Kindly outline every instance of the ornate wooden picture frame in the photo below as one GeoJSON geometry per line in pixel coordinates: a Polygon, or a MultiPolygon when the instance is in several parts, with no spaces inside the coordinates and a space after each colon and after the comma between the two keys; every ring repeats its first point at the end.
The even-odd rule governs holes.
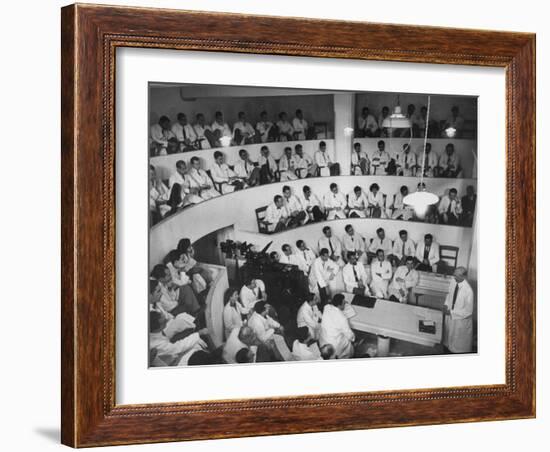
{"type": "Polygon", "coordinates": [[[62,384],[62,443],[76,447],[188,440],[492,420],[535,417],[535,38],[534,34],[303,19],[85,5],[76,4],[62,8],[62,384]],[[499,385],[409,390],[205,402],[128,405],[115,404],[115,239],[115,50],[121,47],[206,51],[498,67],[506,69],[506,384],[499,385]]]}

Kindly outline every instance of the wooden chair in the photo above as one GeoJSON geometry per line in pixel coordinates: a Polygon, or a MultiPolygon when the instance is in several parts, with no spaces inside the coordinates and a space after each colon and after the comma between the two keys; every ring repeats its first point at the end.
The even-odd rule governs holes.
{"type": "Polygon", "coordinates": [[[268,224],[265,219],[266,216],[267,206],[263,206],[256,209],[255,210],[256,217],[258,228],[258,232],[266,234],[270,234],[270,231],[268,229],[268,224]]]}
{"type": "Polygon", "coordinates": [[[457,266],[459,250],[459,247],[446,245],[440,245],[439,250],[439,254],[440,260],[438,264],[438,273],[447,274],[453,274],[457,266]]]}

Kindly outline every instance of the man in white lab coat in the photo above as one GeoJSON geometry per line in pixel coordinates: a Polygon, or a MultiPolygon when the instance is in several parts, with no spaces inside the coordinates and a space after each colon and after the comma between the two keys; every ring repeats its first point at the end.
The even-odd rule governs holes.
{"type": "Polygon", "coordinates": [[[399,239],[395,239],[392,249],[391,254],[388,258],[392,264],[392,265],[397,266],[404,265],[406,261],[406,258],[410,256],[414,258],[416,249],[414,243],[408,236],[408,232],[405,230],[399,230],[399,239]]]}
{"type": "Polygon", "coordinates": [[[370,168],[370,161],[367,155],[361,148],[361,143],[355,141],[354,148],[351,158],[351,175],[368,175],[370,168]]]}
{"type": "Polygon", "coordinates": [[[312,191],[310,187],[306,185],[303,188],[303,195],[301,198],[301,203],[309,217],[309,220],[315,222],[322,221],[325,217],[322,204],[317,196],[312,191]]]}
{"type": "Polygon", "coordinates": [[[365,218],[367,214],[368,206],[368,201],[367,197],[360,186],[355,186],[353,192],[348,193],[348,198],[349,218],[365,218]]]}
{"type": "Polygon", "coordinates": [[[383,250],[385,256],[390,256],[392,249],[392,244],[390,239],[385,236],[385,230],[382,228],[378,228],[376,231],[377,236],[372,239],[367,250],[368,258],[369,262],[376,257],[378,250],[383,250]]]}
{"type": "Polygon", "coordinates": [[[335,279],[339,272],[340,268],[337,263],[336,263],[329,258],[330,254],[328,248],[323,248],[320,250],[319,257],[314,262],[311,269],[309,277],[310,285],[310,290],[316,294],[318,291],[321,301],[321,305],[323,306],[328,302],[330,289],[330,285],[335,279]]]}
{"type": "Polygon", "coordinates": [[[304,272],[306,275],[309,274],[310,269],[316,257],[315,253],[309,248],[307,246],[304,240],[298,240],[296,243],[296,256],[303,260],[305,264],[305,268],[304,272]]]}
{"type": "Polygon", "coordinates": [[[253,127],[250,123],[246,121],[246,114],[242,111],[238,113],[238,121],[233,124],[233,138],[235,145],[243,145],[250,144],[254,143],[256,133],[253,127]]]}
{"type": "Polygon", "coordinates": [[[292,148],[288,146],[284,148],[284,152],[279,161],[279,165],[280,181],[289,181],[298,179],[296,172],[296,162],[294,157],[292,154],[292,148]]]}
{"type": "Polygon", "coordinates": [[[414,210],[411,206],[404,204],[404,199],[409,193],[408,187],[404,185],[400,187],[400,191],[394,195],[394,199],[392,205],[388,206],[388,210],[387,215],[392,219],[401,219],[407,221],[412,219],[414,215],[414,210]]]}
{"type": "Polygon", "coordinates": [[[260,341],[268,345],[272,342],[274,334],[283,334],[283,327],[275,320],[269,316],[269,312],[270,306],[264,301],[258,301],[254,306],[254,311],[248,321],[248,325],[254,332],[260,341]]]}
{"type": "Polygon", "coordinates": [[[315,176],[317,168],[311,156],[303,151],[303,146],[299,143],[295,145],[295,152],[294,159],[295,163],[296,173],[299,178],[305,178],[315,176]]]}
{"type": "Polygon", "coordinates": [[[424,237],[424,242],[417,245],[415,257],[417,262],[416,269],[419,271],[435,272],[437,268],[437,264],[440,260],[439,249],[439,244],[433,240],[432,234],[426,234],[424,237]]]}
{"type": "Polygon", "coordinates": [[[324,208],[327,213],[327,220],[340,219],[346,218],[347,210],[347,201],[345,195],[339,191],[338,185],[335,183],[330,183],[330,192],[325,195],[323,199],[323,204],[324,208]]]}
{"type": "Polygon", "coordinates": [[[292,122],[292,124],[294,131],[293,138],[296,140],[304,140],[308,139],[308,122],[304,119],[302,109],[297,109],[295,113],[295,117],[292,122]]]}
{"type": "Polygon", "coordinates": [[[244,183],[237,175],[224,161],[224,154],[219,151],[214,151],[214,157],[215,161],[211,168],[212,179],[216,183],[220,185],[222,194],[232,193],[233,191],[243,189],[245,185],[244,183]]]}
{"type": "Polygon", "coordinates": [[[288,226],[293,227],[305,224],[309,219],[309,217],[300,200],[296,195],[293,195],[290,186],[285,185],[282,189],[284,203],[290,218],[288,226]]]}
{"type": "Polygon", "coordinates": [[[355,339],[355,335],[352,330],[346,317],[343,312],[345,305],[345,299],[343,294],[336,294],[333,298],[331,304],[327,304],[324,308],[320,336],[320,345],[323,346],[329,344],[333,346],[335,350],[335,358],[341,359],[352,358],[354,351],[353,343],[355,339]]]}
{"type": "Polygon", "coordinates": [[[405,258],[405,264],[398,267],[395,272],[392,280],[389,286],[389,299],[403,303],[407,303],[419,281],[419,274],[414,268],[414,259],[411,255],[405,258]]]}
{"type": "Polygon", "coordinates": [[[318,307],[319,299],[313,293],[309,293],[306,297],[306,299],[298,310],[296,319],[298,328],[304,327],[308,328],[310,337],[316,340],[319,339],[322,315],[322,314],[318,307]]]}
{"type": "Polygon", "coordinates": [[[354,252],[359,261],[363,265],[367,263],[367,257],[365,247],[365,240],[363,236],[355,231],[352,225],[349,224],[345,226],[345,233],[342,239],[343,251],[343,256],[347,256],[350,252],[354,252]]]}
{"type": "Polygon", "coordinates": [[[344,267],[342,271],[343,273],[343,278],[346,292],[362,295],[371,295],[371,293],[368,284],[368,277],[366,273],[364,265],[358,262],[358,258],[357,253],[353,251],[349,251],[347,255],[348,262],[344,267]]]}
{"type": "Polygon", "coordinates": [[[385,260],[385,255],[383,250],[379,249],[376,254],[376,259],[373,260],[371,264],[371,290],[377,298],[388,299],[388,289],[389,283],[392,277],[392,267],[389,261],[385,260]]]}
{"type": "Polygon", "coordinates": [[[341,267],[345,266],[342,257],[342,246],[340,240],[332,235],[332,230],[328,225],[322,228],[323,236],[319,239],[318,244],[318,250],[325,248],[329,251],[329,258],[341,267]]]}
{"type": "Polygon", "coordinates": [[[319,141],[319,148],[314,154],[314,161],[317,167],[319,172],[319,176],[325,177],[326,176],[335,176],[340,174],[340,168],[339,163],[333,162],[327,150],[325,141],[319,141]]]}
{"type": "Polygon", "coordinates": [[[240,308],[242,314],[248,314],[252,311],[254,306],[256,302],[261,301],[267,301],[267,295],[264,282],[261,279],[247,278],[244,283],[240,291],[239,297],[243,307],[240,308]]]}
{"type": "Polygon", "coordinates": [[[368,215],[373,218],[385,218],[386,214],[385,209],[385,205],[384,194],[380,190],[380,186],[376,183],[372,183],[369,188],[369,192],[367,193],[368,209],[368,215]]]}
{"type": "Polygon", "coordinates": [[[275,137],[274,130],[275,132],[274,125],[271,121],[268,121],[268,115],[266,111],[262,111],[260,114],[260,121],[256,125],[256,131],[259,137],[259,141],[263,143],[270,141],[274,141],[275,137]]]}
{"type": "Polygon", "coordinates": [[[441,224],[457,225],[459,222],[460,217],[461,219],[462,209],[461,202],[457,195],[457,191],[455,188],[451,188],[448,193],[449,194],[443,196],[440,201],[438,207],[439,218],[441,224]]]}
{"type": "Polygon", "coordinates": [[[193,128],[188,122],[186,115],[183,113],[178,113],[177,117],[177,121],[172,126],[171,131],[175,136],[177,140],[180,147],[178,151],[190,151],[198,149],[197,141],[197,137],[195,132],[193,128]]]}
{"type": "Polygon", "coordinates": [[[445,303],[446,308],[444,345],[453,353],[470,353],[473,349],[473,324],[474,294],[472,288],[466,279],[467,273],[465,267],[458,267],[454,273],[454,279],[451,281],[445,303]]]}
{"type": "Polygon", "coordinates": [[[283,197],[280,195],[276,195],[273,199],[273,203],[268,206],[266,212],[265,221],[270,232],[279,232],[286,229],[289,225],[291,218],[287,208],[284,203],[283,197]]]}
{"type": "Polygon", "coordinates": [[[206,172],[200,166],[200,159],[195,156],[190,159],[190,167],[187,174],[187,180],[189,193],[194,196],[198,195],[202,200],[208,200],[220,196],[220,194],[214,187],[212,181],[206,172]]]}
{"type": "Polygon", "coordinates": [[[260,170],[258,162],[253,162],[250,158],[248,151],[245,149],[241,149],[239,152],[239,160],[235,163],[234,167],[234,171],[238,177],[242,179],[246,185],[251,187],[260,184],[260,170]]]}
{"type": "Polygon", "coordinates": [[[417,165],[417,156],[412,152],[409,143],[404,143],[402,151],[396,153],[394,157],[396,163],[397,169],[397,175],[400,176],[413,177],[416,175],[417,165]]]}

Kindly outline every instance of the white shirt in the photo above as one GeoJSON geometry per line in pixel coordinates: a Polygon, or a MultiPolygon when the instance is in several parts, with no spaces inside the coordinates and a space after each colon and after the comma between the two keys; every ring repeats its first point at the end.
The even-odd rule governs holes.
{"type": "Polygon", "coordinates": [[[306,132],[308,127],[308,124],[306,120],[295,117],[292,122],[292,125],[294,129],[294,133],[295,132],[299,133],[297,139],[300,140],[305,140],[306,136],[306,132]]]}
{"type": "Polygon", "coordinates": [[[314,252],[311,249],[307,248],[304,250],[297,249],[295,253],[298,256],[303,260],[306,266],[306,268],[304,271],[306,274],[309,273],[310,268],[314,261],[316,257],[314,252]]]}
{"type": "Polygon", "coordinates": [[[289,198],[283,197],[284,202],[288,212],[290,213],[298,211],[299,212],[304,210],[304,208],[299,198],[295,195],[291,195],[289,198]]]}
{"type": "Polygon", "coordinates": [[[361,235],[355,231],[353,235],[351,235],[346,232],[343,237],[342,240],[344,256],[347,256],[347,252],[354,251],[363,253],[365,250],[365,241],[362,235],[361,235]]]}
{"type": "Polygon", "coordinates": [[[415,254],[416,247],[413,241],[409,237],[404,243],[401,238],[397,238],[394,242],[391,253],[400,259],[405,256],[414,256],[415,254]],[[404,249],[404,254],[402,253],[404,249]]]}
{"type": "Polygon", "coordinates": [[[297,169],[308,170],[313,164],[313,159],[307,153],[303,153],[301,157],[297,154],[294,155],[295,164],[295,168],[297,169]]]}
{"type": "Polygon", "coordinates": [[[286,171],[294,173],[296,166],[295,158],[292,154],[289,158],[285,155],[287,154],[283,154],[279,161],[279,169],[281,172],[286,171]]]}
{"type": "Polygon", "coordinates": [[[387,164],[391,161],[389,154],[385,151],[380,152],[378,149],[372,154],[370,161],[371,163],[371,170],[370,172],[372,175],[377,174],[385,174],[387,164]]]}
{"type": "MultiPolygon", "coordinates": [[[[433,240],[428,255],[429,265],[433,265],[438,262],[440,258],[439,255],[439,244],[433,240]]],[[[424,259],[424,252],[426,246],[424,242],[420,242],[422,243],[418,243],[415,256],[422,263],[424,259]]]]}
{"type": "Polygon", "coordinates": [[[318,197],[313,193],[311,193],[308,199],[303,194],[301,197],[301,203],[304,208],[306,211],[310,211],[314,206],[321,207],[321,203],[318,197]]]}
{"type": "Polygon", "coordinates": [[[255,135],[255,131],[253,127],[250,123],[241,121],[239,121],[233,124],[233,132],[235,132],[235,130],[240,130],[245,137],[251,137],[255,135]]]}
{"type": "Polygon", "coordinates": [[[263,143],[267,142],[269,130],[273,127],[273,123],[269,121],[259,121],[256,126],[256,130],[259,132],[261,140],[263,143]]]}
{"type": "Polygon", "coordinates": [[[309,332],[310,336],[316,339],[318,338],[319,331],[320,327],[320,322],[322,318],[322,314],[317,305],[310,305],[306,300],[300,307],[297,313],[297,324],[298,328],[304,327],[308,327],[309,332]]]}
{"type": "Polygon", "coordinates": [[[323,199],[323,204],[325,208],[332,208],[338,210],[342,210],[347,207],[347,203],[345,195],[341,192],[334,193],[331,191],[326,193],[323,199]]]}
{"type": "Polygon", "coordinates": [[[368,278],[363,264],[359,263],[353,266],[350,262],[343,267],[343,278],[346,292],[353,292],[353,289],[358,288],[359,286],[358,282],[362,282],[362,283],[366,289],[365,293],[369,294],[370,292],[367,284],[368,278]]]}
{"type": "Polygon", "coordinates": [[[392,275],[392,267],[390,262],[385,260],[381,262],[377,259],[374,259],[371,264],[371,277],[373,282],[379,282],[383,281],[387,282],[391,279],[392,275]]]}
{"type": "Polygon", "coordinates": [[[403,151],[399,151],[395,155],[396,166],[398,167],[398,171],[402,171],[404,176],[412,176],[414,168],[417,162],[417,158],[416,154],[415,154],[410,151],[407,153],[403,151]]]}
{"type": "Polygon", "coordinates": [[[328,167],[332,162],[332,161],[329,154],[327,150],[323,151],[319,150],[317,150],[314,155],[314,160],[317,165],[321,168],[328,167]]]}
{"type": "Polygon", "coordinates": [[[369,130],[372,132],[374,132],[378,130],[378,124],[374,116],[370,114],[369,113],[365,119],[362,115],[359,117],[357,121],[358,121],[358,126],[359,130],[369,130]]]}
{"type": "Polygon", "coordinates": [[[313,360],[318,360],[322,359],[320,356],[315,354],[311,350],[307,345],[302,343],[297,340],[295,340],[293,344],[292,351],[292,355],[295,360],[299,361],[304,360],[304,361],[313,360]]]}
{"type": "MultiPolygon", "coordinates": [[[[439,160],[439,156],[432,150],[428,153],[427,151],[425,158],[424,166],[425,172],[428,176],[433,177],[433,173],[434,169],[438,166],[439,160]]],[[[416,160],[418,160],[418,164],[421,165],[422,163],[422,158],[421,156],[416,160]]]]}
{"type": "Polygon", "coordinates": [[[445,301],[445,305],[450,309],[450,316],[446,318],[445,333],[444,343],[453,353],[466,353],[472,351],[473,341],[473,320],[472,318],[474,306],[474,294],[472,289],[467,280],[458,283],[453,279],[450,284],[448,294],[445,301]],[[457,297],[453,307],[454,292],[456,287],[458,287],[457,297]]]}
{"type": "Polygon", "coordinates": [[[234,167],[234,171],[238,177],[244,178],[248,178],[251,174],[255,167],[254,163],[248,160],[239,159],[235,164],[234,167]]]}
{"type": "Polygon", "coordinates": [[[406,265],[402,265],[397,268],[394,274],[391,282],[389,288],[390,294],[393,294],[398,297],[401,301],[405,301],[407,299],[408,291],[415,288],[418,284],[419,280],[419,276],[418,272],[414,269],[409,270],[406,265]],[[396,281],[399,279],[403,279],[405,281],[396,281]],[[400,292],[403,290],[404,294],[400,292]]]}
{"type": "Polygon", "coordinates": [[[324,309],[322,322],[321,323],[320,342],[321,346],[327,344],[331,344],[335,350],[335,354],[337,358],[346,358],[351,356],[352,350],[352,342],[356,338],[350,327],[348,320],[340,309],[330,304],[327,304],[324,309]]]}
{"type": "Polygon", "coordinates": [[[242,319],[241,310],[242,305],[238,301],[233,307],[229,301],[224,307],[223,312],[223,319],[224,325],[225,337],[228,338],[232,330],[236,328],[240,328],[243,323],[242,319]]]}
{"type": "Polygon", "coordinates": [[[244,343],[240,341],[238,337],[241,328],[234,328],[230,333],[225,344],[223,348],[222,356],[225,362],[231,364],[236,364],[236,354],[243,348],[249,348],[244,343]]]}
{"type": "Polygon", "coordinates": [[[348,207],[353,210],[365,211],[368,206],[368,201],[367,197],[364,192],[361,191],[361,192],[358,198],[355,193],[356,192],[350,192],[348,195],[348,207]]]}
{"type": "Polygon", "coordinates": [[[351,161],[352,165],[359,165],[362,159],[363,160],[364,159],[368,161],[369,160],[367,154],[363,151],[358,152],[354,150],[352,152],[351,161]]]}
{"type": "Polygon", "coordinates": [[[323,261],[322,257],[317,257],[313,263],[310,275],[310,281],[314,284],[318,284],[322,288],[327,287],[329,283],[335,278],[339,271],[339,265],[330,259],[323,261]]]}
{"type": "Polygon", "coordinates": [[[284,220],[289,217],[289,213],[287,207],[284,205],[279,209],[273,201],[267,208],[266,212],[265,221],[271,225],[276,225],[279,221],[284,220]]]}
{"type": "Polygon", "coordinates": [[[318,242],[318,250],[325,248],[332,254],[336,256],[342,256],[342,246],[340,240],[334,236],[330,237],[330,239],[323,235],[318,242]]]}
{"type": "Polygon", "coordinates": [[[204,149],[210,149],[211,147],[209,142],[205,135],[205,131],[210,130],[208,131],[212,131],[211,127],[210,126],[206,124],[203,126],[197,123],[193,126],[193,128],[197,139],[201,139],[201,148],[204,149]]]}
{"type": "Polygon", "coordinates": [[[167,146],[169,139],[173,137],[172,132],[168,130],[164,130],[160,124],[155,124],[151,126],[150,131],[151,140],[156,143],[163,145],[163,146],[167,146]]]}
{"type": "Polygon", "coordinates": [[[378,249],[382,249],[384,252],[386,258],[391,252],[392,248],[392,244],[389,238],[385,237],[381,239],[377,236],[372,239],[372,240],[369,246],[368,251],[372,253],[376,253],[378,249]]]}
{"type": "Polygon", "coordinates": [[[156,349],[157,356],[169,365],[181,354],[188,351],[198,344],[206,346],[197,332],[193,333],[182,339],[173,343],[170,340],[170,339],[161,332],[150,333],[149,338],[149,345],[150,349],[156,349]]]}
{"type": "Polygon", "coordinates": [[[449,157],[445,152],[440,156],[439,161],[439,166],[445,170],[445,169],[449,169],[455,172],[460,165],[460,160],[456,152],[453,152],[449,157]]]}
{"type": "Polygon", "coordinates": [[[236,175],[229,167],[225,162],[220,165],[216,163],[212,163],[211,172],[213,180],[217,183],[227,183],[231,177],[235,177],[236,175]]]}
{"type": "Polygon", "coordinates": [[[253,310],[255,303],[261,299],[259,298],[265,297],[266,292],[265,289],[265,285],[262,280],[256,279],[255,281],[256,285],[255,289],[251,290],[250,288],[245,285],[242,286],[239,297],[242,303],[241,312],[245,314],[253,310]]]}
{"type": "Polygon", "coordinates": [[[274,330],[280,326],[280,324],[270,317],[264,317],[256,312],[254,312],[251,316],[248,321],[248,326],[253,330],[260,341],[265,342],[272,338],[275,332],[274,330]]]}
{"type": "Polygon", "coordinates": [[[182,125],[178,122],[177,122],[172,125],[171,130],[179,142],[183,142],[187,139],[191,141],[195,141],[197,137],[195,132],[193,128],[190,124],[182,125]],[[185,137],[184,134],[184,129],[185,131],[185,137]]]}
{"type": "Polygon", "coordinates": [[[191,168],[187,175],[187,180],[189,188],[198,188],[202,190],[202,186],[208,186],[208,189],[214,188],[212,182],[205,170],[199,169],[191,168]]]}
{"type": "Polygon", "coordinates": [[[178,306],[178,300],[177,302],[178,294],[178,289],[174,290],[175,289],[168,289],[163,283],[159,282],[161,289],[162,294],[159,303],[162,308],[167,312],[171,312],[174,308],[178,306]]]}
{"type": "Polygon", "coordinates": [[[218,129],[221,133],[221,136],[230,137],[232,137],[232,132],[230,128],[227,123],[223,123],[221,124],[216,121],[214,121],[211,126],[212,131],[214,132],[218,129]]]}
{"type": "Polygon", "coordinates": [[[457,217],[462,213],[462,208],[460,200],[457,195],[453,201],[448,195],[444,195],[441,199],[438,207],[438,211],[440,214],[451,213],[457,217]]]}
{"type": "Polygon", "coordinates": [[[280,132],[281,133],[293,135],[294,130],[290,122],[286,121],[279,120],[276,124],[280,132]]]}
{"type": "Polygon", "coordinates": [[[383,208],[384,206],[384,197],[382,192],[380,191],[377,192],[376,195],[371,191],[370,190],[367,194],[367,199],[369,206],[371,206],[383,208]]]}
{"type": "Polygon", "coordinates": [[[266,165],[269,160],[269,167],[270,171],[274,172],[278,170],[278,166],[276,161],[275,160],[271,155],[272,154],[268,154],[267,158],[263,155],[260,155],[259,160],[259,165],[262,166],[266,165]]]}

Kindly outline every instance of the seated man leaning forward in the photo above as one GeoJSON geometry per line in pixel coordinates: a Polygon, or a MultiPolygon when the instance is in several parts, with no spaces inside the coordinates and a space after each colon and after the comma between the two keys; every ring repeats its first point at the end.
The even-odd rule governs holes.
{"type": "Polygon", "coordinates": [[[334,282],[339,272],[340,268],[337,263],[336,263],[329,258],[329,250],[323,247],[320,251],[319,256],[313,263],[309,276],[310,290],[315,293],[319,293],[322,307],[328,302],[330,287],[334,282]]]}
{"type": "Polygon", "coordinates": [[[292,350],[292,356],[294,360],[299,361],[318,360],[322,359],[320,355],[319,349],[316,347],[316,343],[311,338],[307,327],[299,327],[296,332],[296,338],[293,343],[292,350]],[[314,345],[315,349],[310,348],[310,344],[314,345]]]}
{"type": "Polygon", "coordinates": [[[432,234],[426,234],[424,237],[424,242],[417,244],[415,256],[416,265],[416,269],[420,271],[435,272],[437,269],[437,265],[440,259],[439,248],[439,244],[433,240],[432,234]]]}
{"type": "Polygon", "coordinates": [[[339,164],[332,161],[330,156],[326,148],[326,144],[323,140],[319,144],[319,149],[315,152],[314,157],[314,161],[316,165],[319,172],[318,176],[335,176],[340,174],[340,168],[339,164]]]}
{"type": "Polygon", "coordinates": [[[369,287],[367,283],[368,279],[364,265],[358,262],[357,252],[351,251],[347,255],[348,262],[343,269],[343,278],[346,292],[347,292],[359,295],[371,295],[369,287]]]}
{"type": "Polygon", "coordinates": [[[310,219],[306,212],[299,198],[295,195],[293,195],[290,186],[285,185],[282,190],[283,196],[283,200],[286,208],[291,219],[289,223],[289,227],[299,226],[304,224],[310,219]]]}
{"type": "Polygon", "coordinates": [[[355,186],[353,192],[348,194],[348,198],[349,218],[365,218],[368,212],[368,200],[361,187],[359,186],[355,186]]]}
{"type": "Polygon", "coordinates": [[[259,340],[263,343],[267,345],[271,344],[273,341],[273,336],[276,334],[283,334],[283,327],[275,320],[269,316],[270,309],[270,305],[263,301],[258,301],[254,306],[254,311],[248,321],[248,325],[254,332],[259,340]]]}
{"type": "Polygon", "coordinates": [[[276,195],[273,199],[273,203],[268,206],[266,211],[265,220],[264,220],[267,225],[269,232],[279,232],[288,228],[290,224],[292,219],[289,214],[288,210],[284,203],[283,197],[280,195],[276,195]]]}
{"type": "Polygon", "coordinates": [[[253,162],[250,158],[248,151],[245,149],[241,149],[239,152],[239,160],[235,163],[234,167],[234,171],[239,178],[244,181],[246,185],[252,187],[258,185],[260,182],[260,170],[258,162],[253,162]]]}
{"type": "Polygon", "coordinates": [[[318,307],[319,299],[312,293],[310,293],[305,296],[305,300],[298,310],[296,320],[298,328],[307,327],[311,338],[318,341],[320,332],[320,323],[322,318],[322,314],[318,307]]]}
{"type": "Polygon", "coordinates": [[[419,274],[414,268],[414,259],[411,255],[405,258],[405,264],[398,267],[395,272],[389,287],[389,299],[393,301],[397,301],[402,303],[406,303],[410,300],[414,290],[419,281],[419,274]]]}
{"type": "Polygon", "coordinates": [[[230,169],[228,165],[224,161],[224,154],[217,150],[214,154],[215,163],[212,165],[211,170],[212,178],[214,182],[220,185],[220,190],[222,194],[230,193],[236,190],[244,189],[245,185],[241,178],[240,179],[234,171],[230,169]]]}
{"type": "Polygon", "coordinates": [[[324,309],[321,325],[320,340],[321,347],[329,344],[334,347],[334,357],[338,359],[344,359],[353,357],[355,336],[343,311],[345,307],[345,299],[343,294],[336,294],[333,298],[331,304],[327,304],[324,309]]]}

